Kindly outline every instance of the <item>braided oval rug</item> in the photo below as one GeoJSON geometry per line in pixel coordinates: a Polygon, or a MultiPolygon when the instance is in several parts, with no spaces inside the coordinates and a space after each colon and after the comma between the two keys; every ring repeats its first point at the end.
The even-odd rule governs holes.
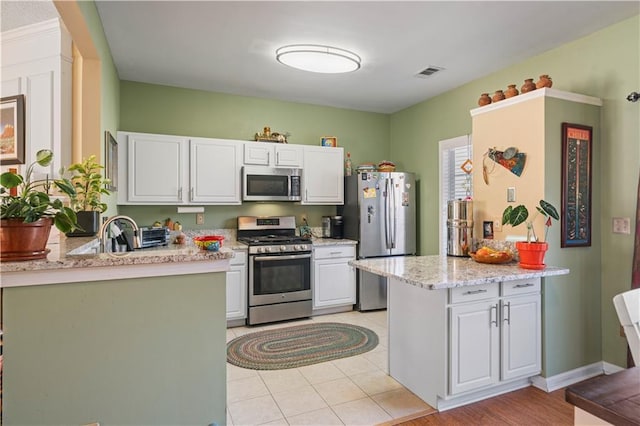
{"type": "Polygon", "coordinates": [[[294,368],[360,354],[374,349],[378,343],[378,336],[372,330],[359,326],[347,324],[329,323],[308,324],[250,333],[234,339],[227,344],[227,361],[232,364],[244,368],[259,370],[273,370],[294,368]]]}

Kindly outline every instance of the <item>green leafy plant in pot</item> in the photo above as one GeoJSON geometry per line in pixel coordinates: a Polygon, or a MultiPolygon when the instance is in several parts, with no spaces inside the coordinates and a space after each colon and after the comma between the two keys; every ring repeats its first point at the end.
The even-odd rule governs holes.
{"type": "Polygon", "coordinates": [[[36,153],[36,160],[28,166],[24,175],[7,172],[0,174],[0,222],[0,261],[32,260],[46,258],[47,252],[46,245],[53,223],[61,232],[69,232],[77,228],[77,217],[73,209],[64,205],[62,199],[50,197],[49,190],[53,183],[62,192],[71,198],[75,195],[75,190],[65,178],[52,181],[32,181],[35,166],[48,167],[53,159],[53,152],[49,150],[41,150],[36,153]]]}
{"type": "Polygon", "coordinates": [[[536,206],[537,213],[529,221],[529,213],[527,208],[523,205],[519,205],[514,207],[509,206],[504,210],[502,218],[502,224],[514,227],[519,225],[525,223],[527,227],[527,238],[526,242],[516,242],[516,247],[520,257],[520,267],[527,269],[545,269],[544,257],[548,247],[546,241],[549,228],[552,224],[552,219],[559,220],[559,215],[557,209],[551,204],[544,200],[540,200],[539,206],[536,206]],[[547,218],[545,224],[545,236],[544,241],[539,241],[534,229],[533,222],[538,213],[547,218]]]}
{"type": "MultiPolygon", "coordinates": [[[[66,171],[73,173],[66,182],[70,182],[75,195],[70,197],[70,205],[78,217],[78,229],[68,232],[66,235],[70,237],[91,236],[95,236],[100,226],[100,214],[107,210],[107,204],[101,201],[101,195],[110,195],[110,191],[105,187],[111,180],[103,178],[101,171],[104,167],[96,162],[96,156],[92,155],[78,163],[71,164],[66,171]]],[[[62,175],[66,170],[62,169],[62,175]]]]}

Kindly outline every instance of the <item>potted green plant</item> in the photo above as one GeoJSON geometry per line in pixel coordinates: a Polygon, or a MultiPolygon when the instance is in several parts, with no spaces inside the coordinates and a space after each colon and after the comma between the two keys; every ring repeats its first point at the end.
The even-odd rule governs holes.
{"type": "MultiPolygon", "coordinates": [[[[49,150],[41,150],[36,153],[36,160],[29,165],[24,176],[10,172],[0,174],[0,261],[29,260],[45,258],[48,252],[46,245],[53,223],[61,232],[69,232],[77,227],[77,218],[75,212],[70,207],[64,206],[62,200],[50,197],[49,192],[51,185],[50,181],[32,181],[33,173],[35,165],[44,167],[49,166],[53,158],[53,153],[49,150]]],[[[75,190],[65,178],[53,181],[53,185],[59,188],[61,192],[71,197],[75,195],[75,190]]]]}
{"type": "Polygon", "coordinates": [[[545,269],[544,257],[548,247],[546,241],[549,228],[552,224],[552,219],[559,220],[559,215],[557,209],[551,204],[544,200],[540,200],[539,206],[536,206],[537,213],[529,221],[529,213],[527,208],[523,205],[519,205],[514,207],[509,206],[504,210],[502,218],[502,224],[514,227],[519,225],[525,223],[527,227],[527,238],[526,242],[516,242],[516,247],[520,257],[520,267],[527,269],[545,269]],[[539,241],[534,229],[533,222],[538,214],[542,214],[547,219],[545,223],[545,234],[544,241],[539,241]]]}
{"type": "MultiPolygon", "coordinates": [[[[68,232],[66,235],[70,237],[89,236],[95,236],[100,226],[100,214],[107,210],[107,204],[101,201],[101,196],[111,194],[106,186],[111,180],[103,178],[101,171],[104,167],[96,162],[96,156],[92,155],[78,163],[71,164],[66,170],[72,173],[69,179],[76,195],[70,197],[70,206],[76,214],[78,219],[78,229],[68,232]]],[[[66,171],[62,169],[62,175],[66,171]]]]}

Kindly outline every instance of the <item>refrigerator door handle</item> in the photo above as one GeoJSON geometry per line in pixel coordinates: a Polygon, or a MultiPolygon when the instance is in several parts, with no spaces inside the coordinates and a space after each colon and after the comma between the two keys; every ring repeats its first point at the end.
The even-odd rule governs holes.
{"type": "Polygon", "coordinates": [[[384,216],[385,232],[385,244],[386,249],[390,249],[391,244],[390,239],[390,231],[389,214],[390,216],[389,207],[390,196],[389,191],[389,179],[385,179],[385,192],[384,196],[385,196],[384,204],[385,212],[384,216]]]}
{"type": "Polygon", "coordinates": [[[397,222],[396,218],[397,210],[397,204],[395,187],[393,178],[391,181],[391,194],[392,192],[391,209],[392,215],[390,215],[392,233],[391,234],[391,247],[392,249],[396,248],[397,222]]]}

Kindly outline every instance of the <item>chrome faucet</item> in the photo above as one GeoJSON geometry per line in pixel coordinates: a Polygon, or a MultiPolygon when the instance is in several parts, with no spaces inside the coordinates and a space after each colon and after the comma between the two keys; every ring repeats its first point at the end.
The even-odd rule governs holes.
{"type": "Polygon", "coordinates": [[[102,252],[109,252],[109,240],[123,234],[120,228],[113,223],[118,220],[123,220],[130,223],[134,233],[133,238],[133,249],[141,248],[139,227],[133,219],[124,215],[117,215],[109,218],[103,223],[100,229],[99,234],[100,248],[102,252]],[[106,237],[109,232],[113,236],[110,238],[106,237]]]}

